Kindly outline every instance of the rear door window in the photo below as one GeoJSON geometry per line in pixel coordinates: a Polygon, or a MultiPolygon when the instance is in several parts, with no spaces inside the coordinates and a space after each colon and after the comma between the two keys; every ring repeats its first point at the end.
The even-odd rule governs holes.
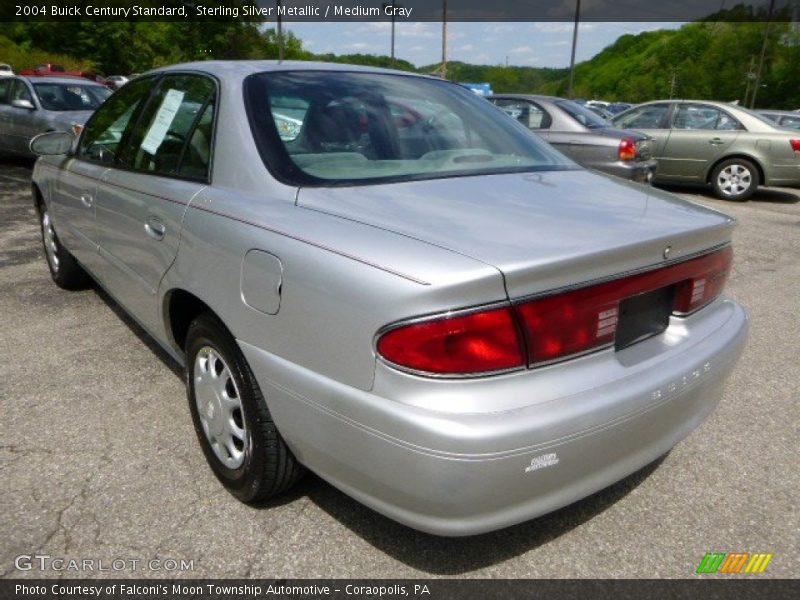
{"type": "Polygon", "coordinates": [[[614,119],[613,122],[617,127],[628,129],[662,129],[666,127],[666,119],[670,106],[668,103],[647,105],[635,108],[624,114],[614,119]]]}

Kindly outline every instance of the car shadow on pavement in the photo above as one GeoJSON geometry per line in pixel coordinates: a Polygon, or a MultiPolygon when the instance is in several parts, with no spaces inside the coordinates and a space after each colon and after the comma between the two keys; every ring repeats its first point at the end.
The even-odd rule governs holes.
{"type": "Polygon", "coordinates": [[[457,575],[494,565],[518,556],[556,539],[598,515],[619,501],[638,486],[654,472],[669,453],[613,485],[568,506],[533,520],[497,531],[475,536],[454,538],[439,537],[414,530],[379,514],[356,501],[314,475],[308,475],[289,495],[294,498],[305,496],[320,508],[377,549],[413,568],[435,575],[457,575]]]}
{"type": "Polygon", "coordinates": [[[97,295],[131,331],[142,343],[150,349],[153,353],[166,367],[170,369],[177,378],[183,381],[183,369],[179,363],[173,358],[132,318],[129,315],[101,286],[93,281],[92,286],[97,295]]]}
{"type": "MultiPolygon", "coordinates": [[[[757,189],[753,195],[747,200],[741,203],[754,202],[763,202],[779,204],[793,204],[800,203],[800,190],[795,191],[784,188],[779,189],[762,187],[757,189]]],[[[684,193],[689,192],[707,195],[709,198],[718,199],[707,186],[688,184],[659,183],[657,187],[666,191],[674,193],[684,193]]],[[[738,202],[730,202],[733,204],[741,204],[738,202]]]]}

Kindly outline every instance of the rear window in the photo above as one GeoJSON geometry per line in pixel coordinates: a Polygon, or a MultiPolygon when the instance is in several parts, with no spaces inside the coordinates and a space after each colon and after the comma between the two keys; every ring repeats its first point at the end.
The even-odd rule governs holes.
{"type": "Polygon", "coordinates": [[[576,165],[539,140],[488,102],[460,86],[433,79],[386,74],[316,71],[258,73],[245,81],[245,92],[252,131],[266,164],[277,177],[294,185],[334,185],[411,180],[455,176],[548,170],[575,169],[576,165]]]}

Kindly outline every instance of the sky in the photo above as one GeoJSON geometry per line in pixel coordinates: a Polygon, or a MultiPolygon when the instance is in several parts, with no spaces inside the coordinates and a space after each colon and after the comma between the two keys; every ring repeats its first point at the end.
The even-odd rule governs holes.
{"type": "MultiPolygon", "coordinates": [[[[476,64],[510,65],[560,68],[569,66],[573,26],[572,22],[498,23],[450,22],[448,26],[448,59],[476,64]]],[[[302,39],[305,49],[318,53],[352,54],[357,53],[390,55],[390,22],[346,23],[316,22],[312,23],[284,23],[284,27],[302,39]]],[[[395,32],[395,56],[420,66],[441,62],[442,23],[422,22],[405,23],[397,21],[395,32]]],[[[576,61],[580,62],[591,58],[624,34],[634,34],[649,30],[678,28],[684,23],[642,22],[625,22],[617,23],[583,22],[579,28],[576,61]]]]}

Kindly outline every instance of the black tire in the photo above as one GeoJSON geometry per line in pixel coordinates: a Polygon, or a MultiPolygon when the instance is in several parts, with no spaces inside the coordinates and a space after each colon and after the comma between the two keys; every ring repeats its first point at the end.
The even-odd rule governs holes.
{"type": "Polygon", "coordinates": [[[91,284],[91,279],[72,254],[61,244],[49,215],[49,211],[46,205],[39,204],[39,221],[46,261],[53,281],[62,289],[73,290],[84,289],[91,284]]]}
{"type": "Polygon", "coordinates": [[[715,195],[724,200],[743,201],[752,196],[760,183],[759,171],[752,161],[742,158],[731,158],[720,162],[713,170],[711,176],[711,184],[715,195]]]}
{"type": "Polygon", "coordinates": [[[188,401],[196,433],[208,463],[219,480],[238,499],[247,503],[257,503],[284,492],[300,479],[306,470],[296,459],[276,428],[255,378],[232,335],[215,316],[207,313],[199,316],[189,326],[186,342],[186,367],[185,372],[188,401]],[[215,434],[214,428],[226,429],[230,427],[219,422],[233,421],[242,431],[241,439],[224,431],[215,434]],[[210,371],[216,371],[218,384],[224,391],[225,399],[217,392],[209,392],[213,387],[202,382],[205,376],[215,380],[210,371]],[[229,410],[230,418],[226,419],[225,401],[238,400],[240,408],[229,410]],[[232,441],[235,447],[232,451],[220,440],[232,441]],[[202,420],[198,403],[198,390],[204,412],[202,420]],[[226,370],[219,371],[220,362],[218,357],[226,370]]]}

